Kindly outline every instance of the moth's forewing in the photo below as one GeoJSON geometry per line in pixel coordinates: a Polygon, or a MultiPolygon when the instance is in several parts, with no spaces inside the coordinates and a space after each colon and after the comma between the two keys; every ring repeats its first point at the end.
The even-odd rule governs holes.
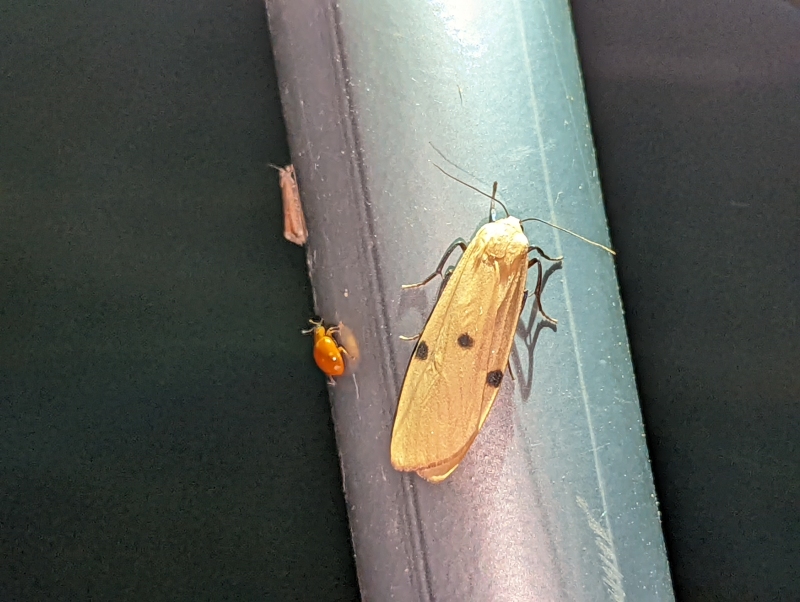
{"type": "Polygon", "coordinates": [[[480,229],[465,251],[427,322],[410,362],[400,397],[392,437],[391,458],[394,468],[403,471],[414,471],[434,483],[446,479],[462,460],[486,419],[498,392],[506,368],[520,312],[526,282],[528,242],[516,218],[510,217],[486,225],[480,229]]]}
{"type": "Polygon", "coordinates": [[[279,178],[282,194],[282,202],[284,217],[284,237],[291,242],[300,246],[304,245],[307,240],[308,234],[294,168],[292,164],[282,168],[278,168],[280,179],[279,178]]]}

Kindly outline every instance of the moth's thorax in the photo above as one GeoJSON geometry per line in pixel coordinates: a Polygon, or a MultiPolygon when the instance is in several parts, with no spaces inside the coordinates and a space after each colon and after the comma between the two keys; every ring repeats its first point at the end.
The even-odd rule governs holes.
{"type": "Polygon", "coordinates": [[[482,248],[484,259],[501,259],[509,255],[514,256],[527,255],[528,240],[523,231],[519,220],[514,217],[509,217],[488,223],[481,228],[476,235],[475,240],[482,248]]]}

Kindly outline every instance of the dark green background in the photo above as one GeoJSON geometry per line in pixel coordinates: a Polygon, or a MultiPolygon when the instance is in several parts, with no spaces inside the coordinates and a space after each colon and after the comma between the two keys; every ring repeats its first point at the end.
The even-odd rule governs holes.
{"type": "Polygon", "coordinates": [[[325,381],[312,362],[310,341],[299,333],[313,313],[302,249],[284,241],[277,175],[266,163],[288,163],[289,159],[263,5],[259,2],[104,2],[2,3],[0,13],[0,600],[352,600],[358,597],[325,381]]]}

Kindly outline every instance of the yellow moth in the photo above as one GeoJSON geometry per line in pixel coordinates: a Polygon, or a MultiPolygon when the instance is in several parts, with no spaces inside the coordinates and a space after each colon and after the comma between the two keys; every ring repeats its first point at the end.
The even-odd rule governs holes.
{"type": "MultiPolygon", "coordinates": [[[[400,396],[392,434],[390,456],[393,467],[399,471],[413,472],[433,483],[441,482],[452,474],[464,457],[480,431],[495,401],[507,367],[517,325],[527,295],[526,284],[528,268],[535,266],[539,272],[534,293],[538,310],[544,318],[552,321],[542,309],[540,298],[543,272],[541,258],[560,262],[562,258],[549,258],[540,248],[530,245],[519,220],[506,212],[507,217],[483,225],[468,245],[463,239],[456,240],[447,251],[436,271],[423,281],[403,288],[422,286],[440,274],[449,256],[458,246],[464,251],[453,272],[444,274],[443,290],[418,340],[407,370],[400,396]],[[532,250],[540,256],[529,259],[532,250]]],[[[552,224],[548,224],[602,248],[613,254],[611,250],[552,224]]],[[[491,197],[495,203],[496,186],[491,197]]]]}
{"type": "Polygon", "coordinates": [[[294,167],[290,164],[285,167],[280,167],[270,164],[279,174],[279,179],[282,195],[282,202],[284,217],[284,237],[289,241],[300,246],[306,243],[308,235],[294,167]]]}

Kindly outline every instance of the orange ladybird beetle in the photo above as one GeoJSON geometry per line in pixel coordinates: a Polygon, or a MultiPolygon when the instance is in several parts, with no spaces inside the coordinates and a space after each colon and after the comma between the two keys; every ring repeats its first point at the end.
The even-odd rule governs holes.
{"type": "Polygon", "coordinates": [[[329,384],[334,385],[333,377],[342,375],[345,370],[343,355],[349,355],[346,349],[338,344],[332,335],[338,332],[339,328],[335,326],[326,329],[321,321],[309,320],[313,327],[310,329],[301,331],[304,334],[313,334],[314,340],[314,346],[313,351],[314,359],[317,365],[328,377],[329,384]]]}

